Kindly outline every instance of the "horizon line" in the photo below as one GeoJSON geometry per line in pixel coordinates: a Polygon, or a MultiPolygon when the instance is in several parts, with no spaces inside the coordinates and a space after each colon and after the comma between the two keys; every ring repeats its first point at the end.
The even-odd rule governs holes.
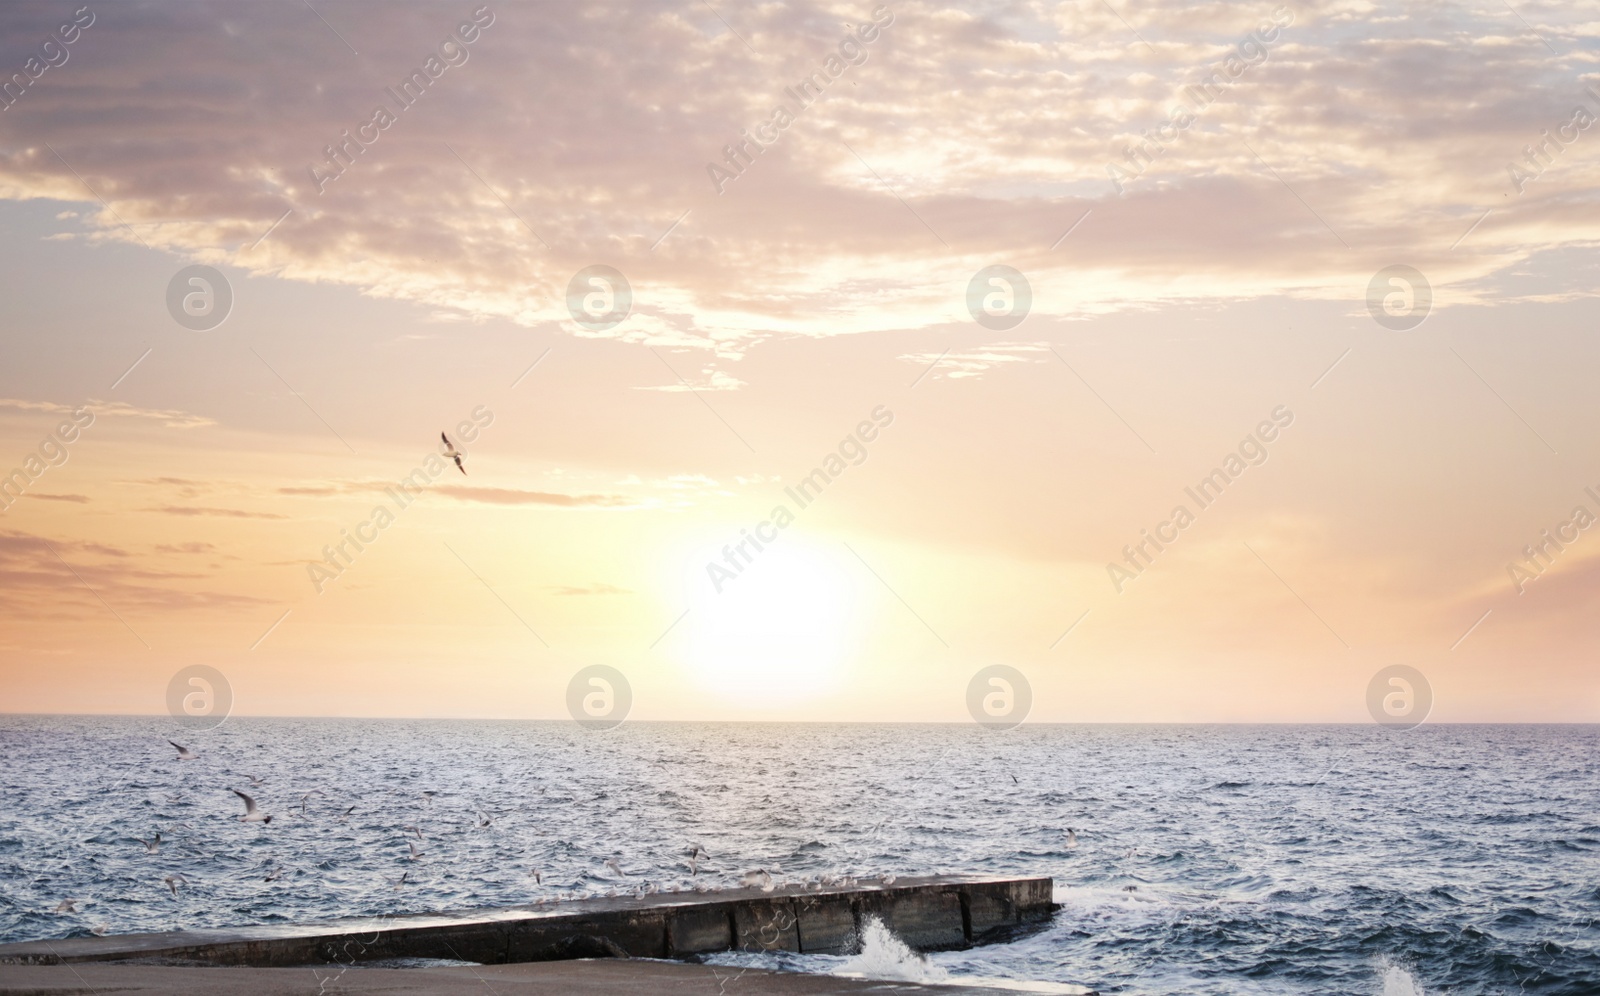
{"type": "MultiPolygon", "coordinates": [[[[1077,721],[1024,722],[1013,728],[1067,726],[1308,726],[1389,728],[1369,721],[1239,720],[1095,720],[1077,721]]],[[[987,728],[970,720],[837,720],[815,719],[643,719],[625,721],[618,726],[679,724],[754,725],[778,725],[939,726],[987,728]]],[[[570,718],[385,715],[371,716],[349,715],[233,714],[204,733],[218,728],[231,719],[306,720],[351,720],[437,722],[502,722],[582,725],[570,718]]],[[[158,719],[164,714],[156,713],[4,712],[0,712],[0,719],[23,718],[85,718],[158,719]]],[[[1600,726],[1600,721],[1515,721],[1465,720],[1461,721],[1426,722],[1416,727],[1436,726],[1600,726]]]]}

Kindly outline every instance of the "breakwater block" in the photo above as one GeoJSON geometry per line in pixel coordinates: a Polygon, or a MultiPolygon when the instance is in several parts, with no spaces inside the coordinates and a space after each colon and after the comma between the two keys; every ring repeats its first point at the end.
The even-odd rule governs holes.
{"type": "Polygon", "coordinates": [[[116,961],[196,965],[270,967],[333,963],[350,964],[391,958],[443,958],[491,964],[613,957],[681,958],[727,950],[846,954],[856,952],[866,920],[875,916],[908,946],[921,951],[955,949],[1002,940],[1020,927],[1047,919],[1054,910],[1052,880],[934,876],[817,889],[794,884],[772,890],[742,889],[703,893],[660,893],[639,897],[613,897],[446,913],[354,918],[291,926],[269,925],[0,944],[0,964],[42,965],[116,961]]]}

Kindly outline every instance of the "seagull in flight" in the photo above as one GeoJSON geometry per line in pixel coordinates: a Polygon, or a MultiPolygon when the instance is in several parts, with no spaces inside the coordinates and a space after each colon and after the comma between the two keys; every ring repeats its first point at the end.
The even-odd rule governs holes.
{"type": "Polygon", "coordinates": [[[414,842],[407,841],[410,852],[408,860],[415,861],[425,853],[418,848],[414,842]]]}
{"type": "Polygon", "coordinates": [[[604,862],[605,866],[612,870],[618,877],[627,877],[625,872],[621,868],[616,859],[612,858],[604,862]]]}
{"type": "Polygon", "coordinates": [[[156,832],[151,840],[139,839],[146,848],[147,853],[151,854],[155,854],[159,852],[159,847],[162,839],[160,833],[156,832]]]}
{"type": "Polygon", "coordinates": [[[78,910],[73,900],[69,899],[64,899],[51,911],[55,913],[76,913],[78,910]]]}
{"type": "Polygon", "coordinates": [[[466,474],[462,461],[463,454],[457,451],[445,433],[441,431],[441,438],[445,447],[445,451],[443,455],[454,460],[455,463],[464,475],[466,474]]]}
{"type": "Polygon", "coordinates": [[[1074,849],[1078,846],[1076,834],[1074,830],[1069,828],[1066,833],[1066,847],[1069,849],[1074,849]]]}
{"type": "Polygon", "coordinates": [[[701,857],[710,857],[699,845],[693,845],[690,849],[690,859],[688,863],[691,870],[691,877],[698,875],[698,863],[701,857]]]}
{"type": "Polygon", "coordinates": [[[185,877],[180,874],[174,874],[164,877],[163,883],[168,886],[171,891],[173,896],[177,897],[177,883],[181,883],[187,886],[188,883],[185,877]]]}
{"type": "Polygon", "coordinates": [[[255,800],[250,796],[231,788],[233,793],[243,800],[246,807],[246,813],[236,818],[241,822],[257,822],[270,823],[272,816],[261,812],[255,800]]]}
{"type": "Polygon", "coordinates": [[[167,742],[177,749],[178,754],[176,759],[182,761],[198,759],[199,755],[190,749],[169,740],[167,742]]]}
{"type": "Polygon", "coordinates": [[[259,787],[264,784],[264,780],[257,776],[252,774],[245,775],[253,787],[259,787]]]}

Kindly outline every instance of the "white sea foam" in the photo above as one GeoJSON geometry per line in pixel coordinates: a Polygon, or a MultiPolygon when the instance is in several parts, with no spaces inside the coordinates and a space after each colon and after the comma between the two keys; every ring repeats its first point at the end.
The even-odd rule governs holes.
{"type": "Polygon", "coordinates": [[[1426,992],[1410,971],[1386,958],[1378,962],[1378,975],[1382,985],[1381,996],[1427,996],[1426,992]]]}
{"type": "Polygon", "coordinates": [[[835,974],[871,979],[929,983],[948,981],[948,973],[902,942],[876,917],[868,917],[862,930],[860,952],[843,963],[835,974]]]}
{"type": "Polygon", "coordinates": [[[878,980],[911,982],[927,985],[948,985],[973,986],[1057,996],[1082,996],[1092,991],[1077,985],[966,975],[951,976],[946,970],[910,948],[896,936],[877,917],[869,917],[862,932],[860,953],[843,961],[830,973],[840,976],[878,980]]]}
{"type": "Polygon", "coordinates": [[[1172,910],[1218,901],[1213,897],[1185,894],[1179,890],[1164,888],[1160,891],[1130,891],[1114,886],[1072,886],[1057,882],[1053,890],[1052,900],[1059,906],[1087,915],[1133,916],[1138,917],[1162,916],[1172,910]]]}

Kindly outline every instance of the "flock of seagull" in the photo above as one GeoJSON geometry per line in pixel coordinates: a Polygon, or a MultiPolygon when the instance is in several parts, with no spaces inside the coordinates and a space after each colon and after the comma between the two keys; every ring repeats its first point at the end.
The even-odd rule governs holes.
{"type": "MultiPolygon", "coordinates": [[[[241,823],[259,823],[265,826],[273,821],[274,815],[264,811],[253,796],[234,787],[230,790],[244,804],[244,812],[233,818],[241,823]]],[[[189,886],[189,880],[179,872],[163,876],[161,882],[176,899],[179,894],[179,886],[189,886]]],[[[175,760],[182,762],[199,760],[201,756],[197,751],[169,739],[167,743],[176,750],[175,760]]],[[[135,837],[149,855],[161,854],[163,836],[158,830],[148,839],[135,837]]],[[[73,914],[81,912],[75,899],[64,899],[51,909],[52,914],[73,914]]],[[[307,802],[314,796],[327,797],[321,789],[313,789],[300,796],[298,807],[301,816],[305,818],[307,802]]],[[[287,867],[275,861],[264,878],[265,882],[275,882],[283,876],[287,867]]],[[[337,817],[336,822],[345,823],[358,806],[352,804],[337,817]]],[[[264,785],[266,780],[249,773],[246,777],[253,789],[264,785]]],[[[168,803],[175,803],[183,799],[183,792],[161,794],[168,803]]],[[[487,827],[491,822],[487,814],[479,810],[477,827],[487,827]]],[[[90,929],[96,936],[102,936],[110,929],[104,924],[97,924],[90,929]]],[[[414,843],[410,843],[410,860],[417,860],[423,853],[414,843]]],[[[401,886],[410,878],[408,872],[393,882],[401,886]]],[[[434,791],[424,791],[423,795],[431,806],[434,791]]],[[[405,830],[414,830],[418,839],[422,836],[419,828],[406,826],[405,830]]],[[[536,870],[533,876],[542,881],[542,877],[536,870]]]]}
{"type": "MultiPolygon", "coordinates": [[[[255,797],[236,788],[229,789],[244,805],[244,812],[233,817],[240,823],[270,825],[275,815],[263,810],[255,797]]],[[[417,844],[424,839],[421,827],[414,824],[400,827],[407,835],[408,861],[417,861],[427,853],[417,844]]],[[[687,859],[684,863],[693,877],[699,875],[701,859],[710,856],[698,844],[686,849],[687,859]]],[[[163,876],[161,883],[175,899],[179,896],[179,886],[189,886],[189,881],[181,872],[163,876]]],[[[762,869],[745,875],[745,885],[759,885],[769,891],[774,887],[771,875],[762,869]]],[[[169,739],[167,743],[176,751],[175,760],[181,762],[201,760],[201,753],[169,739]]],[[[164,841],[161,832],[155,831],[150,839],[135,837],[149,855],[159,855],[164,841]]],[[[76,899],[63,899],[50,912],[58,914],[75,914],[81,912],[76,899]]],[[[619,880],[632,877],[622,867],[617,858],[608,858],[603,863],[619,880]]],[[[298,807],[301,816],[305,817],[307,804],[312,796],[327,796],[321,789],[313,789],[300,796],[298,807]]],[[[475,808],[475,828],[489,828],[494,820],[482,808],[475,808]]],[[[286,866],[276,861],[263,880],[267,882],[278,881],[286,871],[286,866]]],[[[397,892],[410,882],[410,870],[388,881],[397,892]]],[[[527,874],[538,885],[543,886],[543,871],[535,866],[527,874]]],[[[336,822],[346,823],[358,806],[352,804],[337,817],[336,822]]],[[[636,896],[659,890],[646,880],[636,889],[636,896]]],[[[106,924],[95,924],[90,932],[101,937],[110,930],[106,924]]],[[[246,775],[252,789],[262,786],[266,781],[255,775],[246,775]]],[[[161,794],[171,804],[183,799],[183,792],[161,794]]],[[[437,791],[424,789],[421,794],[430,808],[437,791]]]]}
{"type": "MultiPolygon", "coordinates": [[[[230,790],[243,804],[244,812],[233,818],[240,823],[270,825],[275,816],[263,810],[254,797],[236,788],[230,790]]],[[[781,884],[773,875],[779,866],[773,865],[771,869],[758,868],[743,874],[739,881],[743,887],[772,892],[781,884]]],[[[812,890],[857,884],[860,880],[852,876],[823,874],[788,882],[812,890]]],[[[407,834],[408,860],[416,862],[427,854],[417,843],[424,839],[421,827],[412,823],[399,828],[407,834]]],[[[692,878],[699,877],[702,859],[711,857],[699,844],[685,848],[686,859],[682,863],[692,878]]],[[[177,899],[180,885],[187,887],[190,881],[179,872],[163,876],[161,882],[177,899]]],[[[199,760],[202,755],[188,747],[167,739],[176,752],[175,760],[182,762],[199,760]]],[[[150,839],[136,838],[150,856],[159,854],[164,839],[158,830],[150,839]]],[[[622,866],[618,857],[603,860],[603,866],[618,879],[634,878],[622,866]]],[[[76,900],[64,899],[50,911],[57,914],[80,913],[76,900]]],[[[312,796],[327,797],[319,788],[300,795],[298,810],[304,818],[308,801],[312,796]]],[[[487,812],[475,807],[475,828],[489,828],[493,821],[487,812]]],[[[287,869],[284,865],[274,862],[263,881],[272,882],[279,880],[287,869]]],[[[637,897],[661,891],[654,883],[644,880],[632,892],[637,897]]],[[[410,871],[405,871],[400,877],[387,880],[396,892],[410,883],[410,871]]],[[[1066,849],[1077,849],[1077,833],[1069,827],[1064,833],[1066,849]]],[[[347,823],[358,806],[350,805],[336,819],[337,823],[347,823]]],[[[527,874],[538,885],[543,886],[542,870],[533,866],[527,874]]],[[[90,927],[91,933],[102,937],[110,928],[102,923],[90,927]]],[[[897,879],[893,874],[884,874],[876,880],[884,886],[892,885],[897,879]]],[[[257,775],[246,775],[252,789],[266,784],[257,775]]],[[[432,806],[436,790],[423,790],[421,794],[428,806],[432,806]]],[[[167,802],[177,802],[184,796],[180,793],[162,793],[167,802]]],[[[698,881],[694,887],[695,892],[714,891],[698,881]]],[[[554,898],[577,898],[577,894],[563,894],[554,898]]]]}
{"type": "MultiPolygon", "coordinates": [[[[270,823],[273,817],[261,811],[254,798],[236,789],[229,789],[245,803],[246,813],[236,818],[241,822],[253,822],[270,823]]],[[[200,755],[191,749],[168,739],[169,744],[177,750],[177,760],[182,761],[198,760],[200,755]]],[[[156,833],[154,842],[145,841],[148,853],[157,853],[161,834],[156,833]]],[[[262,779],[254,775],[246,775],[253,788],[265,783],[262,779]]],[[[176,802],[177,796],[167,796],[176,802]]]]}

